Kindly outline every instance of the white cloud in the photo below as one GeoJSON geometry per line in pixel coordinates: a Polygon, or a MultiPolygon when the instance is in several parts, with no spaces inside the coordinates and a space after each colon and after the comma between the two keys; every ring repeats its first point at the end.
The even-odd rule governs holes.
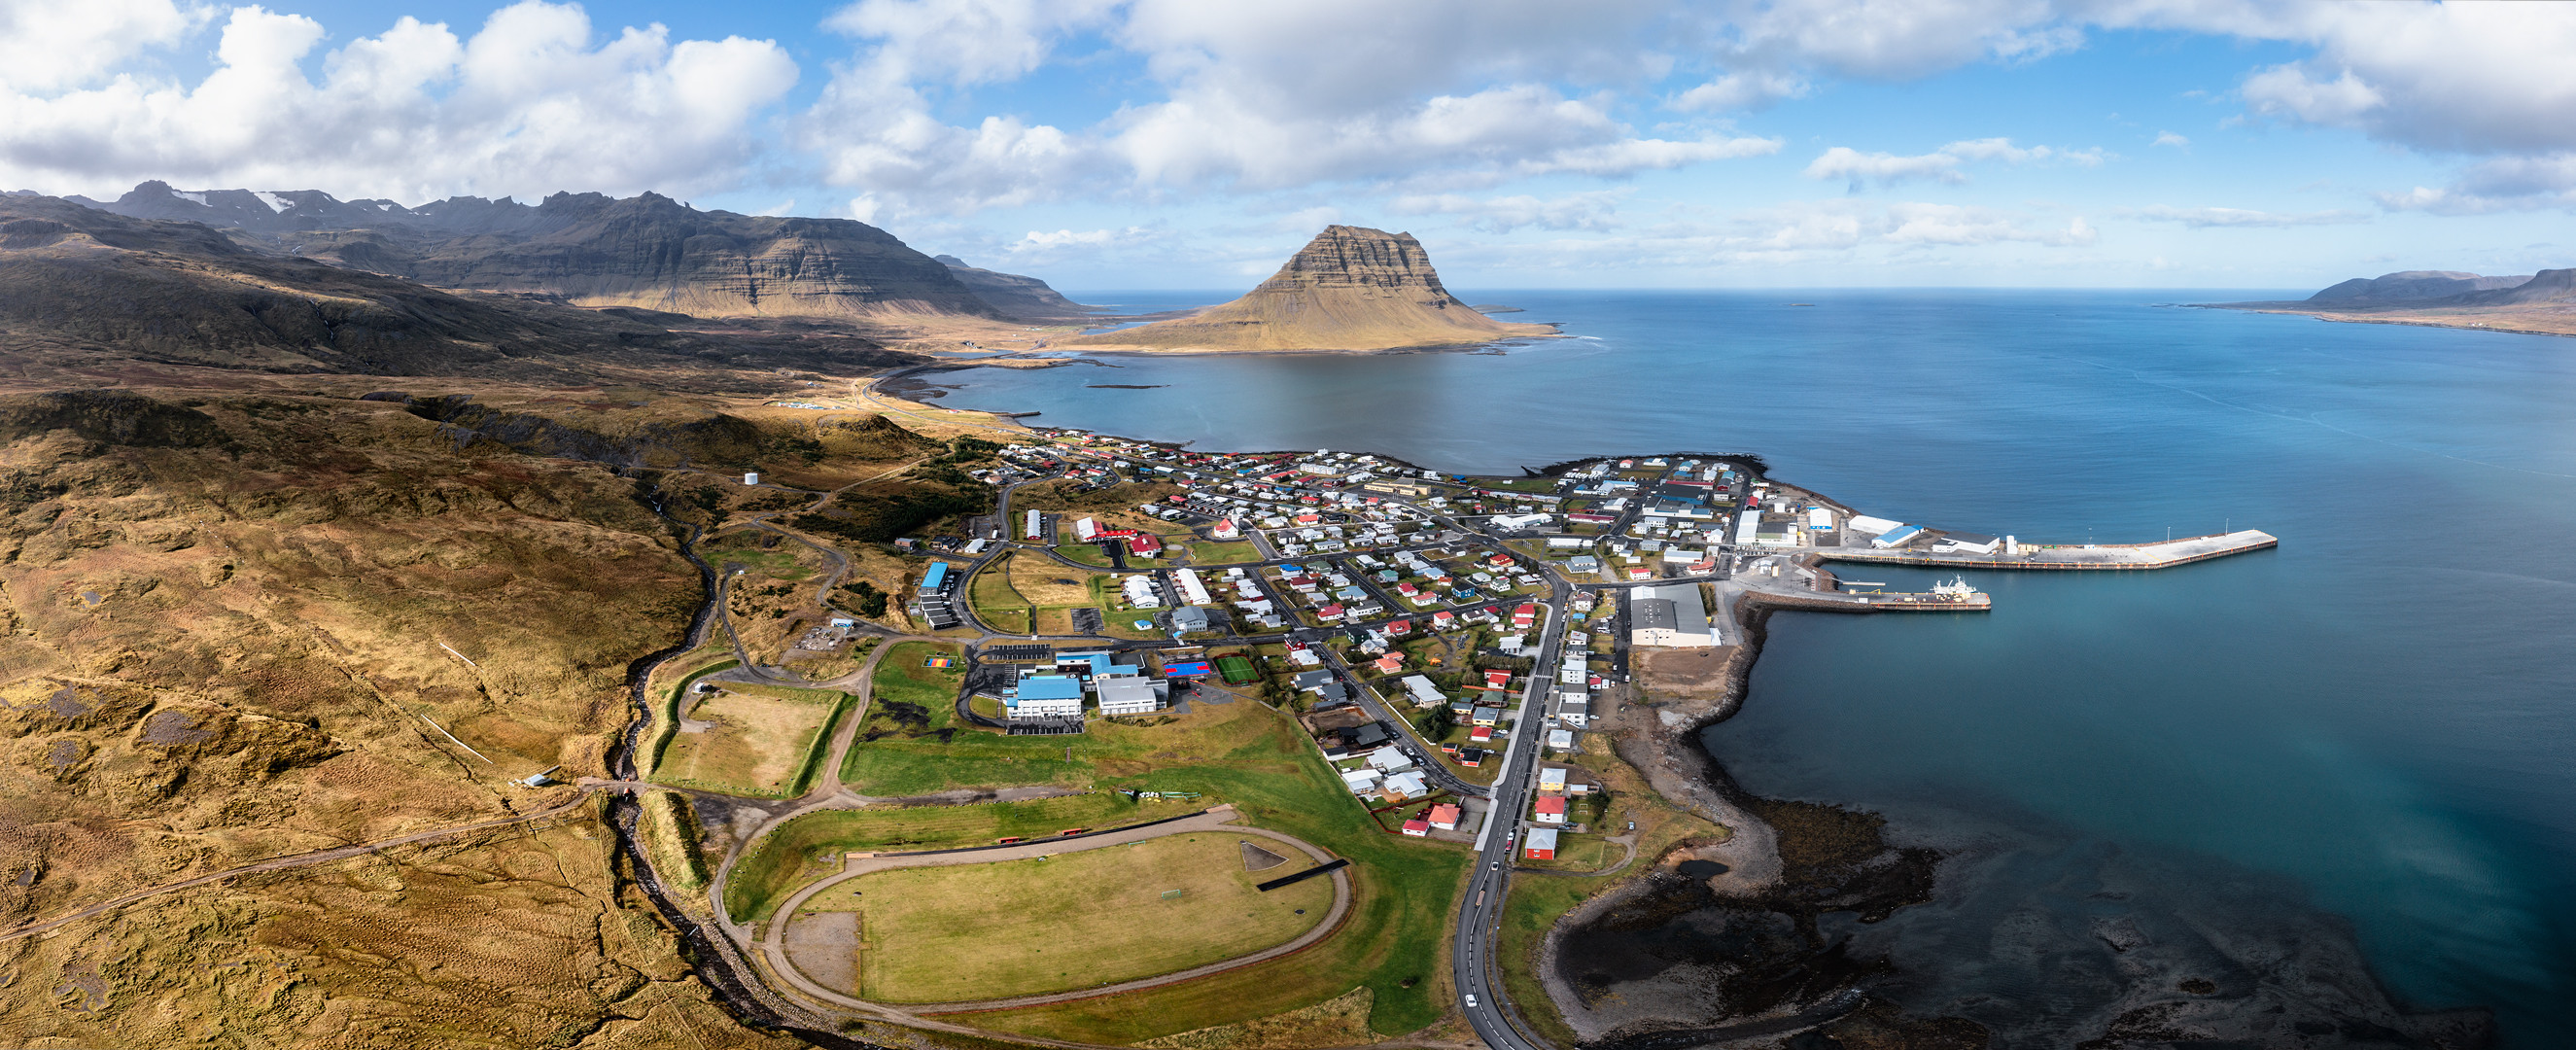
{"type": "Polygon", "coordinates": [[[2540,155],[2499,157],[2473,166],[2448,188],[2416,187],[2407,192],[2377,194],[2378,203],[2390,210],[2410,210],[2442,215],[2466,215],[2508,211],[2550,209],[2576,209],[2576,151],[2540,155]]]}
{"type": "Polygon", "coordinates": [[[1781,101],[1804,97],[1812,90],[1812,85],[1803,77],[1786,72],[1756,70],[1728,73],[1692,88],[1675,97],[1670,104],[1676,111],[1691,112],[1766,108],[1781,101]]]}
{"type": "Polygon", "coordinates": [[[2205,27],[2315,44],[2320,53],[2310,59],[2264,69],[2246,78],[2241,90],[2255,113],[2308,123],[2354,128],[2386,141],[2432,151],[2519,152],[2576,149],[2576,122],[2568,119],[2576,95],[2576,6],[2560,4],[2351,4],[2285,8],[2270,15],[2192,19],[2205,27]]]}
{"type": "Polygon", "coordinates": [[[174,44],[206,15],[202,10],[183,10],[169,0],[83,0],[77,4],[53,0],[0,0],[0,91],[42,91],[82,85],[101,79],[137,53],[174,44]]]}
{"type": "Polygon", "coordinates": [[[1616,226],[1616,205],[1627,191],[1605,190],[1570,194],[1544,199],[1528,194],[1487,198],[1453,194],[1399,196],[1388,203],[1388,210],[1399,215],[1447,215],[1463,217],[1472,228],[1500,235],[1526,226],[1555,231],[1573,230],[1608,231],[1616,226]]]}
{"type": "Polygon", "coordinates": [[[2122,217],[2146,220],[2179,223],[2192,228],[2231,227],[2285,227],[2368,222],[2370,217],[2367,213],[2347,210],[2335,210],[2299,213],[2282,213],[2223,207],[2204,207],[2188,208],[2157,205],[2147,207],[2123,209],[2115,213],[2122,217]]]}
{"type": "Polygon", "coordinates": [[[2169,131],[2161,131],[2151,143],[2151,146],[2160,147],[2189,148],[2190,140],[2185,136],[2169,131]]]}
{"type": "Polygon", "coordinates": [[[1956,171],[1962,159],[1945,151],[1913,156],[1899,156],[1882,152],[1865,154],[1846,147],[1836,146],[1827,150],[1808,165],[1804,172],[1807,177],[1825,180],[1850,180],[1856,190],[1862,181],[1885,183],[1923,178],[1930,178],[1953,183],[1964,182],[1965,178],[1956,171]]]}
{"type": "Polygon", "coordinates": [[[631,28],[598,43],[581,9],[529,1],[496,11],[474,37],[460,41],[447,27],[404,18],[380,36],[359,38],[323,57],[318,84],[300,66],[325,37],[324,27],[308,18],[247,7],[234,9],[222,25],[213,70],[192,86],[121,76],[100,86],[34,95],[13,84],[0,89],[0,180],[111,194],[144,177],[264,189],[326,187],[342,195],[418,200],[455,193],[535,195],[558,189],[690,192],[736,184],[758,149],[749,120],[792,87],[798,69],[775,43],[740,39],[672,41],[663,27],[631,28]]]}
{"type": "Polygon", "coordinates": [[[1865,154],[1847,147],[1831,147],[1809,164],[1803,173],[1811,179],[1848,181],[1856,193],[1864,183],[1888,184],[1915,179],[1931,179],[1954,184],[1965,182],[1967,177],[1957,169],[1965,162],[1993,160],[2016,164],[2055,159],[2088,167],[2100,165],[2108,156],[2098,147],[2077,151],[2045,146],[2015,147],[2007,137],[1954,141],[1929,154],[1905,156],[1881,152],[1865,154]]]}

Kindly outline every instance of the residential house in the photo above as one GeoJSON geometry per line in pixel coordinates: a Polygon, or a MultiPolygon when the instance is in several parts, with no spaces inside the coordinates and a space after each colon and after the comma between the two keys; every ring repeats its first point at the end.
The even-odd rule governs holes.
{"type": "Polygon", "coordinates": [[[1444,702],[1445,697],[1437,687],[1425,676],[1418,674],[1405,676],[1401,681],[1419,707],[1434,707],[1444,702]]]}
{"type": "Polygon", "coordinates": [[[1430,827],[1442,830],[1456,830],[1462,816],[1460,806],[1448,803],[1441,803],[1432,806],[1427,816],[1427,821],[1430,827]]]}
{"type": "Polygon", "coordinates": [[[1540,828],[1529,831],[1523,844],[1525,859],[1554,860],[1558,842],[1557,828],[1540,828]]]}
{"type": "Polygon", "coordinates": [[[1567,819],[1567,800],[1561,796],[1543,796],[1536,800],[1534,820],[1542,824],[1565,824],[1567,819]]]}

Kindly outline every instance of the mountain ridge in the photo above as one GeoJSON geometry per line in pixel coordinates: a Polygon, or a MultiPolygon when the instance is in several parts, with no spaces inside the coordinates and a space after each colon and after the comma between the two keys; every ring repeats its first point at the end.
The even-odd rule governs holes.
{"type": "Polygon", "coordinates": [[[679,330],[631,311],[574,308],[551,296],[442,290],[397,277],[254,250],[203,223],[127,217],[47,196],[0,196],[0,359],[26,373],[118,372],[140,366],[282,373],[475,376],[553,382],[654,374],[668,381],[740,385],[744,367],[870,367],[916,360],[844,331],[776,330],[721,334],[679,330]]]}
{"type": "MultiPolygon", "coordinates": [[[[862,320],[884,316],[933,315],[999,319],[1004,316],[955,273],[887,232],[856,220],[744,215],[725,211],[702,211],[654,192],[619,199],[595,192],[558,192],[531,206],[510,198],[453,197],[413,207],[382,199],[342,201],[323,191],[179,190],[153,179],[111,202],[63,198],[101,211],[136,218],[200,222],[284,253],[451,288],[550,293],[584,306],[627,306],[704,316],[818,316],[862,320]]],[[[1016,275],[996,275],[995,287],[1011,285],[1016,275]]]]}
{"type": "Polygon", "coordinates": [[[1558,335],[1554,325],[1498,322],[1487,317],[1445,289],[1419,241],[1410,234],[1333,224],[1288,259],[1274,275],[1241,297],[1185,317],[1114,332],[1059,340],[1059,344],[1134,347],[1147,349],[1261,351],[1414,349],[1477,345],[1503,339],[1558,335]]]}

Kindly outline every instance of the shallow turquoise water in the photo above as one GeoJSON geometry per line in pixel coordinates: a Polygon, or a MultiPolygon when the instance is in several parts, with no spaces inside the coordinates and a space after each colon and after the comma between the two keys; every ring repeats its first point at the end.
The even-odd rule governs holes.
{"type": "MultiPolygon", "coordinates": [[[[2222,869],[2277,876],[2228,907],[2316,907],[2345,917],[2384,983],[2415,1006],[2493,1005],[2513,1046],[2576,1046],[2576,903],[2576,668],[2576,340],[2319,321],[2156,306],[2247,293],[1845,292],[1747,295],[1484,293],[1588,338],[1550,341],[1508,353],[1113,359],[1124,368],[955,372],[950,404],[1045,413],[1035,421],[1232,449],[1347,448],[1389,452],[1432,467],[1493,472],[1599,453],[1675,449],[1760,452],[1779,475],[1877,515],[2046,541],[2131,541],[2252,526],[2282,537],[2279,550],[2148,575],[1986,574],[1997,610],[1984,618],[1777,616],[1744,713],[1707,735],[1711,748],[1754,791],[1873,807],[1923,836],[1996,833],[2049,850],[2107,850],[2159,871],[2222,869]],[[1151,390],[1089,390],[1102,382],[1169,385],[1151,390]]],[[[1889,925],[1899,963],[1936,968],[2029,882],[1989,872],[1889,925]]],[[[1872,569],[1856,577],[1897,582],[1920,577],[1872,569]]]]}

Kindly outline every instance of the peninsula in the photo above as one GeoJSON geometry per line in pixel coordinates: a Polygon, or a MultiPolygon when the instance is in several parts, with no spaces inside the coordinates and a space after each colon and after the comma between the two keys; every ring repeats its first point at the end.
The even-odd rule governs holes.
{"type": "Polygon", "coordinates": [[[1555,325],[1498,322],[1456,297],[1443,286],[1420,242],[1410,234],[1333,224],[1290,258],[1273,276],[1242,297],[1188,316],[1118,331],[1055,340],[1057,346],[1164,351],[1357,351],[1471,346],[1507,339],[1558,336],[1555,325]]]}
{"type": "Polygon", "coordinates": [[[2212,307],[2260,312],[2300,314],[2333,321],[2468,328],[2536,334],[2576,335],[2576,269],[2561,268],[2520,276],[2485,276],[2461,271],[2402,271],[2371,278],[2354,278],[2320,291],[2305,300],[2235,302],[2204,304],[2212,307]]]}

